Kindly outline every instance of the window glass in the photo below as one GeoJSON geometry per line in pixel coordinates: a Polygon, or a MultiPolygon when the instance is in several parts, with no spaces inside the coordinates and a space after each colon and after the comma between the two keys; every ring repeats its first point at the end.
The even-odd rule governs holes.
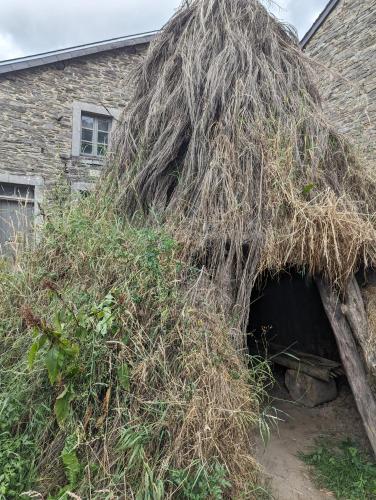
{"type": "Polygon", "coordinates": [[[34,199],[34,188],[33,186],[13,184],[3,182],[5,183],[0,183],[0,197],[7,197],[27,199],[34,199]]]}
{"type": "Polygon", "coordinates": [[[15,185],[15,188],[14,193],[17,198],[29,199],[33,199],[34,197],[34,188],[31,186],[15,185]]]}
{"type": "Polygon", "coordinates": [[[5,183],[1,183],[0,186],[0,196],[13,196],[14,194],[15,185],[13,184],[5,183]]]}
{"type": "Polygon", "coordinates": [[[93,130],[85,129],[83,127],[82,132],[82,141],[92,142],[93,138],[93,130]]]}
{"type": "Polygon", "coordinates": [[[81,153],[83,154],[92,155],[93,153],[93,146],[91,142],[87,142],[83,141],[81,143],[81,153]]]}
{"type": "Polygon", "coordinates": [[[98,132],[98,142],[99,144],[103,144],[107,145],[108,143],[108,133],[106,132],[98,132]]]}
{"type": "Polygon", "coordinates": [[[98,130],[101,131],[106,131],[106,133],[109,129],[110,121],[109,119],[98,119],[98,130]]]}
{"type": "Polygon", "coordinates": [[[97,152],[98,156],[105,156],[105,155],[107,151],[107,146],[99,144],[97,146],[97,152]]]}
{"type": "Polygon", "coordinates": [[[82,122],[82,127],[86,128],[93,129],[94,123],[94,118],[90,116],[84,115],[82,115],[81,124],[82,122]]]}

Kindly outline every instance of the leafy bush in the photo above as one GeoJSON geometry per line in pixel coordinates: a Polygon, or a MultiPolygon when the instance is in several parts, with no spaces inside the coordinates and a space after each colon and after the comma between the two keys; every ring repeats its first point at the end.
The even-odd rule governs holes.
{"type": "Polygon", "coordinates": [[[345,440],[338,445],[332,443],[318,442],[314,451],[306,454],[301,455],[304,462],[312,466],[313,470],[313,477],[319,485],[328,489],[334,493],[338,499],[357,500],[376,499],[376,463],[372,461],[363,453],[359,449],[351,440],[345,440]]]}

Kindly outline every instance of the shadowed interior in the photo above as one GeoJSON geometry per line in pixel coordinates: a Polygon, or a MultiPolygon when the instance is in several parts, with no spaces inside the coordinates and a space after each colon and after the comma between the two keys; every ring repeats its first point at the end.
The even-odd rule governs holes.
{"type": "Polygon", "coordinates": [[[291,346],[295,350],[323,357],[336,361],[340,361],[337,345],[328,319],[324,310],[318,290],[312,278],[304,277],[295,271],[287,273],[282,273],[273,277],[269,275],[265,276],[259,287],[255,287],[251,299],[251,312],[248,327],[248,345],[251,352],[258,352],[262,354],[269,350],[267,346],[271,343],[287,347],[291,346]]]}

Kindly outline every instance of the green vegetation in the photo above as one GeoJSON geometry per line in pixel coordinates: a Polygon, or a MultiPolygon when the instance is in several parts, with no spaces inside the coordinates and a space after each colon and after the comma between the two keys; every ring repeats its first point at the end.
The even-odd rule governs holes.
{"type": "Polygon", "coordinates": [[[312,467],[313,476],[318,485],[332,491],[338,499],[355,500],[376,499],[376,466],[375,462],[370,460],[365,454],[361,452],[357,446],[349,440],[343,441],[338,445],[320,440],[317,444],[315,450],[307,454],[302,454],[301,459],[312,467]]]}
{"type": "MultiPolygon", "coordinates": [[[[251,454],[251,432],[260,425],[259,407],[268,375],[268,366],[252,358],[249,370],[234,350],[229,333],[230,328],[219,311],[211,309],[209,300],[202,301],[201,296],[213,292],[197,271],[181,262],[179,246],[165,229],[137,228],[123,222],[108,203],[93,196],[77,201],[61,202],[47,210],[46,222],[35,249],[17,256],[16,267],[3,264],[0,269],[0,374],[0,500],[21,498],[24,491],[36,491],[51,500],[66,499],[72,492],[82,498],[103,499],[124,497],[142,499],[183,498],[232,498],[248,491],[255,491],[257,468],[251,454]]],[[[243,498],[253,498],[251,492],[243,498]]]]}

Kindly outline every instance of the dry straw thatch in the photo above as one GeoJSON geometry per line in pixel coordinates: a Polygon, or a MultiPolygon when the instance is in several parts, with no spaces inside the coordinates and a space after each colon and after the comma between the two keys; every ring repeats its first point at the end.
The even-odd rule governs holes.
{"type": "Polygon", "coordinates": [[[192,262],[205,262],[209,272],[219,286],[228,292],[240,325],[245,326],[248,315],[250,293],[258,276],[266,269],[276,271],[293,265],[310,273],[321,273],[334,284],[342,286],[360,264],[372,266],[376,259],[376,237],[374,216],[376,196],[375,176],[356,160],[349,146],[324,118],[318,93],[312,84],[314,67],[301,50],[295,33],[270,15],[258,0],[197,0],[186,5],[174,16],[151,46],[138,72],[135,93],[116,138],[116,171],[113,175],[119,189],[119,205],[132,217],[143,213],[147,221],[162,220],[174,230],[184,244],[186,255],[192,262]]]}

